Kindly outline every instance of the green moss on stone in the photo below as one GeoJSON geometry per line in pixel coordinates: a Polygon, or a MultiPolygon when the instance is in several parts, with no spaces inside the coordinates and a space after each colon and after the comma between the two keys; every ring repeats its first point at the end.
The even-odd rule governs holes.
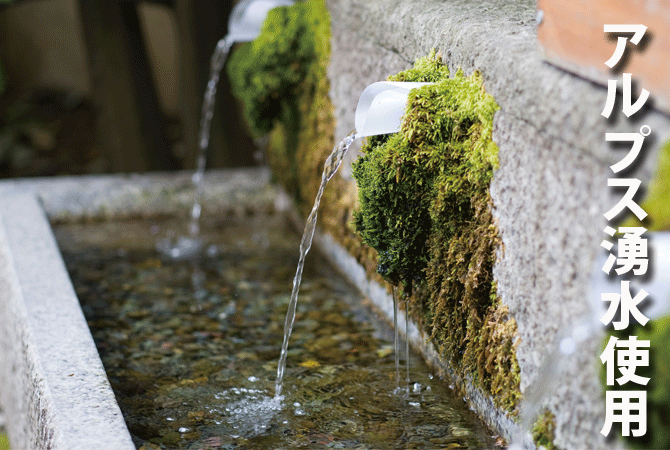
{"type": "Polygon", "coordinates": [[[233,52],[227,67],[234,93],[240,97],[244,104],[244,112],[253,132],[259,135],[265,134],[271,131],[276,119],[283,122],[294,121],[288,117],[298,109],[294,99],[299,92],[302,83],[308,75],[310,67],[318,57],[315,32],[320,26],[321,14],[314,14],[314,7],[318,2],[299,2],[292,6],[275,8],[268,13],[260,34],[255,40],[241,46],[233,52]]]}
{"type": "Polygon", "coordinates": [[[500,238],[491,212],[492,206],[489,188],[493,173],[498,164],[496,144],[491,140],[493,116],[498,107],[493,98],[485,92],[481,75],[477,72],[467,78],[460,69],[453,78],[448,78],[448,70],[434,53],[419,60],[413,68],[389,79],[396,81],[429,81],[435,84],[411,91],[399,134],[371,137],[364,146],[362,155],[354,164],[354,174],[359,186],[359,209],[355,214],[355,225],[365,243],[375,248],[378,254],[377,271],[392,284],[402,284],[407,295],[418,288],[412,308],[418,321],[423,324],[442,354],[493,396],[498,405],[513,411],[519,397],[519,370],[515,355],[516,323],[507,318],[507,310],[498,299],[492,271],[500,238]]]}
{"type": "MultiPolygon", "coordinates": [[[[401,220],[410,216],[404,227],[410,246],[390,247],[390,252],[401,258],[388,258],[394,265],[386,277],[404,283],[408,291],[414,283],[418,289],[410,301],[415,320],[426,328],[448,359],[458,361],[466,376],[470,375],[503,406],[513,410],[518,395],[519,372],[514,353],[515,324],[497,298],[491,272],[497,241],[497,231],[493,223],[488,185],[497,162],[497,149],[491,140],[492,118],[497,106],[483,90],[481,76],[465,77],[461,72],[449,82],[447,68],[434,56],[418,61],[415,67],[392,78],[397,81],[440,81],[411,98],[403,134],[369,139],[368,149],[404,137],[412,144],[398,161],[380,159],[387,165],[393,163],[393,176],[403,181],[396,188],[405,195],[404,203],[414,211],[406,217],[401,196],[396,199],[396,214],[391,210],[384,212],[384,220],[401,220]],[[448,307],[463,293],[462,302],[453,313],[448,307]],[[448,253],[462,247],[467,250],[456,258],[450,258],[448,253]],[[450,259],[450,265],[441,267],[440,258],[450,259]],[[462,273],[467,275],[460,281],[452,279],[462,273]],[[458,162],[444,165],[448,159],[458,162]]],[[[267,155],[275,177],[296,199],[303,212],[309,211],[320,182],[323,165],[334,144],[332,106],[329,100],[327,70],[330,52],[330,22],[324,0],[310,0],[273,11],[257,40],[233,52],[228,69],[237,96],[242,100],[251,129],[258,134],[271,132],[267,155]]],[[[334,176],[325,192],[320,217],[321,225],[373,275],[380,260],[383,266],[385,255],[378,254],[372,247],[361,245],[361,238],[354,232],[352,207],[355,203],[356,186],[334,176]]]]}
{"type": "MultiPolygon", "coordinates": [[[[637,340],[650,340],[649,359],[649,367],[636,367],[635,374],[651,379],[645,387],[629,382],[621,386],[617,383],[613,386],[606,386],[606,379],[605,364],[601,368],[601,378],[605,390],[647,390],[647,432],[644,436],[624,438],[628,447],[638,449],[670,449],[670,354],[668,347],[670,340],[670,315],[662,318],[651,320],[644,326],[637,324],[620,331],[614,331],[610,334],[620,339],[627,339],[631,336],[637,336],[637,340]]],[[[620,428],[615,425],[610,433],[621,437],[620,428]]],[[[615,380],[620,375],[615,368],[615,380]]],[[[603,345],[603,350],[609,339],[609,335],[603,345]]]]}
{"type": "Polygon", "coordinates": [[[545,412],[539,416],[532,428],[532,435],[535,443],[538,448],[543,448],[547,450],[559,450],[554,444],[555,434],[555,415],[546,409],[545,412]]]}
{"type": "Polygon", "coordinates": [[[260,135],[271,133],[268,158],[277,179],[302,202],[312,190],[311,181],[305,185],[305,172],[311,173],[318,164],[323,164],[322,151],[314,151],[310,144],[317,148],[332,146],[332,109],[327,96],[328,90],[327,69],[330,53],[330,19],[324,0],[309,0],[286,7],[278,7],[269,12],[258,38],[233,50],[227,68],[234,94],[242,101],[246,119],[253,134],[260,135]]]}

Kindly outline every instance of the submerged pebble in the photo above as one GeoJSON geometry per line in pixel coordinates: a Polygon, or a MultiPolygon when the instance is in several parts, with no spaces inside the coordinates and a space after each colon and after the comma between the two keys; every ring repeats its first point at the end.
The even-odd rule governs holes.
{"type": "Polygon", "coordinates": [[[55,229],[68,268],[111,384],[138,449],[158,449],[379,448],[496,448],[492,436],[442,380],[434,379],[420,359],[412,357],[412,388],[409,394],[396,394],[392,333],[375,325],[380,322],[360,305],[360,296],[317,253],[308,256],[289,353],[282,399],[274,398],[274,381],[283,334],[282,328],[300,241],[285,216],[269,214],[240,217],[231,215],[218,222],[204,218],[201,238],[209,250],[200,261],[173,261],[158,254],[152,243],[176,227],[176,222],[130,221],[82,225],[64,224],[55,229]],[[194,269],[199,274],[196,287],[192,278],[194,269]]]}

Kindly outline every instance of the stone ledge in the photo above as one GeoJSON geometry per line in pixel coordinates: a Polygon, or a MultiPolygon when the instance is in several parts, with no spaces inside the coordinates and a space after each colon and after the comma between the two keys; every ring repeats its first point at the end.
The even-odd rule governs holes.
{"type": "Polygon", "coordinates": [[[10,419],[7,425],[13,447],[20,449],[134,449],[133,444],[113,395],[48,222],[34,194],[24,193],[10,196],[0,195],[0,314],[5,330],[0,341],[0,383],[3,388],[0,392],[0,404],[10,419]]]}
{"type": "MultiPolygon", "coordinates": [[[[166,214],[185,215],[193,201],[193,188],[190,171],[177,173],[123,174],[100,176],[78,176],[8,180],[0,182],[0,196],[9,197],[28,192],[33,193],[38,197],[50,220],[67,220],[68,217],[98,219],[109,217],[166,214]]],[[[270,172],[263,168],[252,168],[243,170],[227,169],[208,172],[204,179],[202,200],[207,209],[219,209],[263,201],[267,201],[274,196],[274,192],[269,186],[270,172]]]]}

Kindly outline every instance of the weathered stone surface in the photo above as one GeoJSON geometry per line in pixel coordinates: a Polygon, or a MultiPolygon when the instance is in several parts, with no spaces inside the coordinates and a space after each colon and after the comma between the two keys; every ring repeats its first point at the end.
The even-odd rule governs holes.
{"type": "MultiPolygon", "coordinates": [[[[499,294],[517,323],[520,337],[517,353],[522,375],[522,393],[533,383],[556,335],[589,311],[587,299],[594,260],[607,223],[603,215],[617,200],[607,186],[607,178],[613,175],[608,166],[624,157],[623,148],[615,151],[605,140],[605,132],[637,132],[643,124],[649,125],[653,132],[634,172],[628,175],[646,181],[651,177],[659,145],[670,136],[670,118],[652,109],[639,112],[632,121],[615,110],[616,120],[605,120],[601,115],[608,90],[550,65],[541,59],[536,46],[536,7],[533,1],[495,2],[460,0],[446,2],[435,0],[329,0],[333,25],[331,77],[331,94],[338,126],[337,136],[344,136],[351,130],[358,97],[365,86],[409,67],[411,62],[437,48],[452,73],[460,66],[467,74],[480,69],[486,89],[501,107],[494,120],[494,140],[499,146],[500,168],[494,175],[491,191],[503,244],[495,270],[499,294]]],[[[614,443],[605,443],[599,432],[605,417],[598,378],[597,339],[578,351],[578,355],[567,363],[561,385],[552,389],[548,404],[557,417],[556,444],[562,448],[611,448],[614,443]]]]}
{"type": "Polygon", "coordinates": [[[0,383],[3,387],[0,393],[0,403],[10,419],[7,425],[13,448],[22,449],[130,449],[134,448],[104,371],[46,218],[34,195],[29,192],[10,196],[0,195],[0,315],[4,328],[0,343],[0,383]]]}
{"type": "MultiPolygon", "coordinates": [[[[10,198],[18,193],[32,192],[38,196],[50,220],[64,220],[70,218],[97,218],[144,215],[167,214],[185,215],[193,201],[193,186],[190,172],[180,173],[154,173],[149,176],[137,174],[122,174],[107,176],[78,176],[50,178],[19,179],[0,183],[0,194],[10,198]]],[[[273,198],[275,193],[268,185],[270,174],[266,169],[222,170],[209,172],[203,182],[203,208],[215,210],[233,206],[238,207],[247,203],[266,202],[273,198]]]]}

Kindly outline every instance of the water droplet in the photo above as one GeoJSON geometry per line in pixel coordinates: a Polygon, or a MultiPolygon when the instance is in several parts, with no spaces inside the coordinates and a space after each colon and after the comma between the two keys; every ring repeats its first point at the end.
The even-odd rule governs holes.
{"type": "Polygon", "coordinates": [[[179,433],[186,433],[190,431],[190,429],[186,427],[182,427],[178,429],[179,433]]]}

